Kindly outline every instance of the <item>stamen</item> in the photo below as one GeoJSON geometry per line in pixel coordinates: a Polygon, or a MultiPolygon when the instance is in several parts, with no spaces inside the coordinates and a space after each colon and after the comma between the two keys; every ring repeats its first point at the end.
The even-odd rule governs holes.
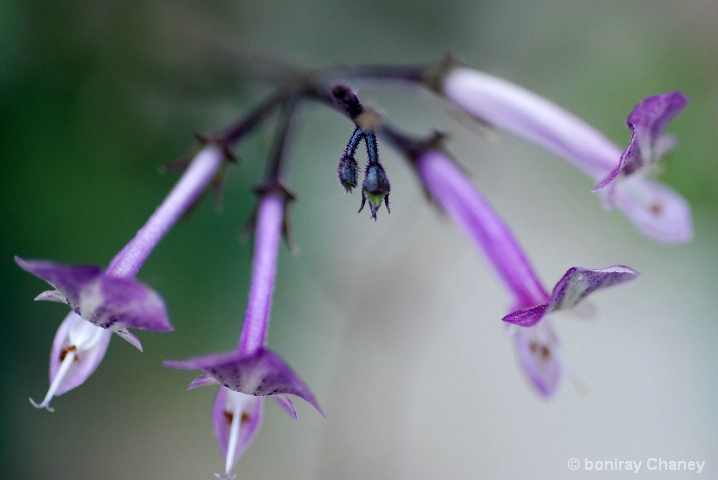
{"type": "MultiPolygon", "coordinates": [[[[66,347],[61,351],[60,356],[60,361],[63,361],[66,356],[69,352],[76,352],[77,348],[74,344],[70,346],[66,347]]],[[[76,355],[75,359],[76,361],[80,359],[76,355]]]]}
{"type": "Polygon", "coordinates": [[[222,479],[231,479],[236,477],[232,473],[232,469],[235,462],[235,458],[241,423],[244,419],[245,415],[242,411],[244,404],[239,398],[232,398],[236,392],[228,392],[228,403],[232,403],[232,412],[225,411],[225,415],[228,419],[231,418],[231,423],[225,463],[225,474],[215,474],[216,477],[222,479]]]}
{"type": "Polygon", "coordinates": [[[48,391],[45,397],[41,403],[37,403],[31,398],[29,399],[32,405],[37,408],[44,408],[50,412],[54,412],[54,408],[50,407],[49,404],[73,363],[76,356],[76,349],[74,346],[67,349],[67,352],[62,361],[60,366],[55,375],[52,381],[48,391]]]}

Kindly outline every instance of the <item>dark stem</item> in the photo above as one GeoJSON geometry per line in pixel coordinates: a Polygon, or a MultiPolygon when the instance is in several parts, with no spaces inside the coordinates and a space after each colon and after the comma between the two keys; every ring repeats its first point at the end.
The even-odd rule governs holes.
{"type": "Polygon", "coordinates": [[[372,131],[365,131],[365,140],[367,149],[368,161],[369,165],[379,165],[378,146],[377,148],[376,134],[372,131]]]}
{"type": "Polygon", "coordinates": [[[317,77],[321,83],[335,83],[341,81],[360,79],[375,80],[379,81],[390,80],[401,81],[415,83],[421,83],[425,81],[428,74],[435,67],[432,63],[428,65],[417,65],[405,66],[383,65],[349,66],[342,66],[330,68],[318,72],[317,77]]]}
{"type": "Polygon", "coordinates": [[[288,140],[291,134],[298,104],[302,96],[301,92],[298,92],[285,99],[280,111],[277,125],[272,144],[272,149],[269,158],[269,164],[266,177],[268,184],[277,184],[281,181],[286,163],[286,155],[288,140]]]}
{"type": "Polygon", "coordinates": [[[222,131],[219,136],[225,142],[230,145],[238,141],[244,135],[250,131],[263,121],[270,113],[282,103],[287,101],[288,98],[293,95],[292,89],[278,89],[253,108],[250,112],[222,131]]]}
{"type": "Polygon", "coordinates": [[[357,127],[354,131],[349,141],[345,150],[345,156],[353,157],[360,142],[364,137],[364,132],[361,128],[357,127]]]}

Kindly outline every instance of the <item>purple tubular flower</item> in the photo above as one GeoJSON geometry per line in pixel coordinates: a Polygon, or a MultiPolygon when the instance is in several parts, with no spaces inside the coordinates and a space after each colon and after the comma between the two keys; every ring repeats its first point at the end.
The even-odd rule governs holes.
{"type": "Polygon", "coordinates": [[[50,387],[43,401],[39,403],[30,400],[37,407],[53,411],[49,404],[53,398],[79,386],[95,371],[107,351],[112,331],[142,351],[141,343],[127,328],[133,328],[164,332],[172,330],[163,300],[155,291],[133,279],[147,257],[171,227],[191,206],[214,178],[222,163],[223,153],[214,146],[210,145],[199,152],[168,196],[129,243],[114,257],[105,271],[95,266],[69,266],[46,261],[14,259],[21,268],[50,284],[55,289],[41,293],[35,299],[66,303],[72,310],[62,323],[55,336],[50,358],[50,387]]]}
{"type": "Polygon", "coordinates": [[[451,102],[470,115],[482,121],[513,133],[552,151],[598,181],[597,190],[610,184],[612,188],[601,192],[605,208],[618,207],[641,232],[655,240],[666,243],[681,243],[690,240],[692,233],[692,221],[690,208],[684,198],[666,186],[646,177],[646,167],[653,164],[673,146],[674,139],[661,135],[667,124],[685,108],[689,100],[681,92],[673,92],[648,98],[639,103],[630,114],[628,121],[632,136],[629,146],[622,154],[619,148],[602,134],[577,117],[535,94],[502,79],[464,67],[450,69],[443,79],[440,90],[451,102]]]}
{"type": "Polygon", "coordinates": [[[530,380],[541,394],[548,397],[554,393],[559,383],[563,369],[563,361],[559,343],[550,323],[545,319],[538,323],[546,314],[561,309],[573,307],[594,291],[635,279],[638,273],[628,267],[616,266],[596,270],[577,267],[571,268],[555,286],[553,294],[549,296],[508,228],[462,172],[449,157],[438,151],[427,151],[417,157],[415,163],[418,174],[429,192],[446,213],[462,228],[484,253],[515,298],[515,312],[505,317],[505,321],[529,328],[521,328],[515,333],[514,340],[520,364],[530,380]]]}
{"type": "Polygon", "coordinates": [[[221,385],[213,406],[212,417],[219,446],[225,458],[225,470],[223,474],[217,474],[217,478],[233,478],[232,470],[259,430],[263,407],[262,397],[269,395],[292,417],[296,419],[296,412],[288,394],[301,398],[314,407],[320,414],[324,415],[310,389],[279,355],[265,347],[275,280],[277,260],[285,209],[286,197],[272,190],[262,196],[257,212],[251,286],[237,351],[193,358],[185,361],[166,361],[165,366],[183,369],[196,369],[204,372],[189,385],[188,389],[215,384],[221,385]]]}

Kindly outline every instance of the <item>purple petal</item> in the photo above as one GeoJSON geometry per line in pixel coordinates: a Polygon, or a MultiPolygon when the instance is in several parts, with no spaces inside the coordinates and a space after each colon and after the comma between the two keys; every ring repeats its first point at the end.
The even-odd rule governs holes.
{"type": "Polygon", "coordinates": [[[169,322],[165,306],[160,296],[153,290],[136,280],[106,275],[99,267],[89,266],[68,266],[45,261],[26,261],[16,256],[16,263],[25,270],[46,281],[59,292],[50,296],[46,292],[40,295],[39,299],[46,300],[51,299],[55,300],[64,298],[67,304],[84,319],[100,327],[119,333],[123,338],[139,348],[139,341],[125,329],[132,328],[160,331],[171,331],[172,327],[169,322]]]}
{"type": "Polygon", "coordinates": [[[538,306],[530,307],[525,309],[517,310],[507,315],[502,319],[503,321],[521,326],[531,326],[536,324],[544,315],[548,307],[548,304],[543,304],[538,306]]]}
{"type": "Polygon", "coordinates": [[[280,394],[290,394],[302,398],[314,407],[320,414],[324,415],[314,396],[306,385],[291,369],[279,355],[265,348],[260,348],[248,355],[239,351],[193,358],[186,361],[166,361],[165,365],[173,368],[202,370],[215,379],[222,385],[234,391],[256,396],[260,396],[280,394]]]}
{"type": "Polygon", "coordinates": [[[189,390],[205,386],[213,385],[217,385],[217,380],[213,377],[206,373],[199,376],[193,380],[187,388],[189,390]]]}
{"type": "Polygon", "coordinates": [[[279,407],[283,409],[292,419],[297,420],[297,414],[296,409],[292,401],[288,396],[284,395],[274,395],[273,398],[279,407]]]}
{"type": "MultiPolygon", "coordinates": [[[[66,300],[65,302],[75,310],[74,306],[79,305],[82,290],[90,283],[94,282],[102,273],[101,268],[94,266],[70,266],[44,261],[28,261],[16,256],[15,261],[19,267],[45,281],[56,289],[66,300]]],[[[43,291],[41,300],[45,300],[43,291]]]]}
{"type": "Polygon", "coordinates": [[[232,391],[224,387],[220,387],[214,401],[212,412],[212,421],[220,450],[226,460],[225,475],[229,477],[232,469],[252,442],[259,430],[262,422],[263,412],[263,401],[262,397],[256,397],[232,391]],[[238,434],[233,451],[228,451],[232,429],[232,422],[238,413],[240,421],[238,434]]]}
{"type": "Polygon", "coordinates": [[[549,397],[553,395],[559,386],[563,373],[564,364],[562,348],[549,320],[547,320],[530,328],[520,328],[515,332],[514,341],[519,362],[524,372],[534,387],[545,397],[549,397]]]}
{"type": "Polygon", "coordinates": [[[531,327],[535,325],[546,315],[552,312],[573,307],[595,291],[636,279],[638,275],[636,271],[627,266],[618,265],[600,269],[590,269],[579,267],[573,267],[568,270],[555,286],[552,293],[550,302],[515,311],[504,317],[504,321],[526,327],[531,327]]]}
{"type": "Polygon", "coordinates": [[[688,104],[688,99],[682,92],[671,92],[665,94],[653,96],[645,99],[636,106],[628,117],[627,124],[632,133],[628,147],[622,154],[618,165],[613,169],[609,175],[597,184],[593,191],[598,190],[612,183],[620,174],[627,176],[655,162],[675,144],[675,138],[663,135],[664,130],[670,121],[682,112],[688,104]]]}
{"type": "Polygon", "coordinates": [[[554,288],[550,305],[548,310],[552,312],[557,310],[571,308],[595,291],[633,280],[637,278],[638,273],[629,267],[618,265],[600,269],[588,269],[580,267],[571,267],[554,288]]]}

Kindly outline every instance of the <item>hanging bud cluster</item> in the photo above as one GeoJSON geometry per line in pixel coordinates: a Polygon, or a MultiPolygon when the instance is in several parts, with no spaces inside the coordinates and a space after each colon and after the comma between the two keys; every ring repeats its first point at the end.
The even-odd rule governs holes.
{"type": "Polygon", "coordinates": [[[389,200],[390,182],[383,167],[380,162],[378,151],[376,136],[374,129],[377,123],[375,113],[365,109],[352,89],[344,85],[340,85],[333,88],[332,93],[335,103],[348,114],[355,123],[356,127],[338,164],[338,177],[341,185],[349,192],[358,185],[358,173],[359,167],[355,155],[357,149],[362,139],[366,146],[368,159],[362,184],[362,199],[359,211],[360,213],[368,202],[372,217],[376,220],[377,212],[383,202],[390,213],[389,200]]]}

